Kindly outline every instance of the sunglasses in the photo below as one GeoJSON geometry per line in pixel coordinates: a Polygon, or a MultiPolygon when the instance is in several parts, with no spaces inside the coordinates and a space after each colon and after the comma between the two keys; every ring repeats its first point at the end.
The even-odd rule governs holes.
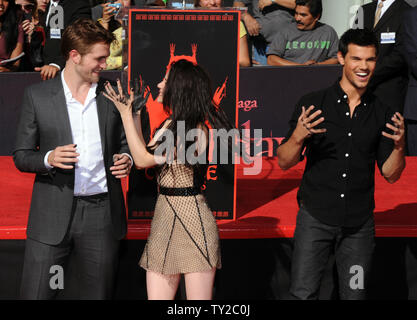
{"type": "Polygon", "coordinates": [[[15,4],[23,10],[26,11],[30,11],[34,9],[34,5],[30,4],[15,4]]]}

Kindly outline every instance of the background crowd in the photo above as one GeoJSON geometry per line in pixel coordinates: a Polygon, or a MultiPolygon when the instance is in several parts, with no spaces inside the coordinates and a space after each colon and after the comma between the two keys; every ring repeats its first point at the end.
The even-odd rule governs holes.
{"type": "MultiPolygon", "coordinates": [[[[117,39],[112,45],[107,69],[121,69],[124,34],[121,20],[116,18],[118,7],[109,4],[125,7],[136,5],[150,5],[157,6],[170,5],[175,6],[175,0],[166,0],[166,4],[161,0],[72,0],[0,0],[0,72],[15,71],[40,71],[43,79],[53,78],[63,64],[59,47],[60,34],[67,25],[81,17],[90,17],[112,32],[117,39]],[[64,10],[63,28],[49,25],[58,11],[53,9],[59,4],[64,10]],[[24,53],[22,58],[10,62],[6,60],[18,57],[24,53]],[[58,35],[54,33],[56,29],[61,29],[58,35]]],[[[327,0],[242,0],[238,1],[228,0],[194,0],[194,7],[244,7],[248,10],[243,10],[240,31],[240,66],[288,65],[337,64],[336,54],[338,43],[338,34],[346,30],[336,30],[332,25],[321,22],[323,15],[329,20],[330,11],[334,12],[335,8],[327,0]]],[[[413,0],[383,0],[384,6],[381,11],[381,17],[386,13],[394,2],[402,4],[396,6],[394,15],[390,15],[390,20],[398,19],[413,0]]],[[[365,20],[365,24],[357,20],[356,27],[373,27],[374,11],[371,18],[362,15],[363,10],[357,17],[365,20]],[[370,24],[366,20],[373,20],[370,24]]],[[[362,6],[367,15],[372,8],[372,3],[362,6]]],[[[361,0],[353,2],[360,4],[370,2],[361,0]]],[[[340,6],[339,12],[348,9],[340,6]]],[[[332,1],[345,3],[350,1],[332,1]]],[[[396,32],[391,28],[387,29],[396,32]]]]}
{"type": "MultiPolygon", "coordinates": [[[[116,37],[116,41],[112,44],[111,53],[107,63],[107,69],[122,69],[122,54],[124,35],[122,21],[116,18],[118,7],[108,5],[115,4],[124,7],[135,5],[175,6],[175,0],[143,0],[120,0],[114,1],[102,0],[0,0],[0,72],[15,71],[40,71],[43,79],[53,78],[63,65],[59,47],[60,34],[67,25],[81,17],[90,17],[112,32],[116,37]],[[64,10],[63,28],[49,25],[58,11],[53,10],[59,4],[64,10]],[[18,57],[24,53],[22,58],[10,62],[6,60],[18,57]],[[62,29],[56,34],[57,29],[62,29]]],[[[238,1],[228,0],[194,0],[194,7],[244,7],[248,9],[242,11],[242,20],[240,30],[240,66],[288,65],[337,64],[336,56],[338,43],[338,34],[332,26],[320,21],[323,15],[329,15],[328,9],[334,11],[329,1],[315,0],[242,0],[238,1]]],[[[394,2],[401,3],[389,20],[399,19],[403,10],[410,7],[405,0],[383,0],[384,6],[381,11],[381,17],[388,10],[394,2]]],[[[372,21],[369,25],[365,20],[365,26],[373,29],[373,12],[371,20],[361,14],[356,17],[372,21]]],[[[365,12],[372,8],[372,3],[363,6],[365,12]]],[[[365,27],[360,20],[356,25],[360,27],[365,27]]],[[[342,5],[339,11],[347,10],[342,5]]],[[[370,2],[361,0],[358,4],[370,2]]],[[[392,32],[398,31],[389,28],[392,32]]]]}

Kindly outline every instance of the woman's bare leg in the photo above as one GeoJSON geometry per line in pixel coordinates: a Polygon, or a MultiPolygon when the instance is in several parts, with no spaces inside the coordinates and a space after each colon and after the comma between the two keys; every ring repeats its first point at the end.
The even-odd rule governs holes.
{"type": "Polygon", "coordinates": [[[175,297],[177,289],[179,284],[180,278],[180,274],[169,275],[165,275],[151,271],[147,271],[146,276],[147,289],[148,299],[151,300],[173,300],[175,297]]]}
{"type": "Polygon", "coordinates": [[[204,272],[188,273],[183,276],[185,277],[186,295],[188,300],[211,300],[212,298],[213,288],[216,268],[211,269],[211,270],[204,272]]]}

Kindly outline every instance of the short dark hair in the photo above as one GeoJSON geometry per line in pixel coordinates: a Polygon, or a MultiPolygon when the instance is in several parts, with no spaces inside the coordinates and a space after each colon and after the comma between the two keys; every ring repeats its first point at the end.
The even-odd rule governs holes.
{"type": "Polygon", "coordinates": [[[322,15],[323,8],[322,5],[322,0],[296,0],[296,6],[307,6],[309,9],[313,17],[319,17],[319,19],[322,15]]]}
{"type": "Polygon", "coordinates": [[[61,51],[65,59],[68,60],[70,51],[76,49],[82,56],[86,54],[90,51],[91,46],[98,43],[105,43],[109,45],[115,40],[115,36],[110,32],[104,28],[99,24],[90,19],[86,18],[81,18],[76,20],[70,25],[66,28],[63,34],[61,42],[61,51]]]}
{"type": "Polygon", "coordinates": [[[366,29],[350,29],[345,32],[340,39],[339,44],[339,50],[342,54],[343,57],[345,57],[348,51],[349,44],[353,44],[364,47],[369,46],[374,46],[376,50],[376,56],[379,52],[379,45],[378,40],[374,32],[370,30],[365,28],[366,29]]]}

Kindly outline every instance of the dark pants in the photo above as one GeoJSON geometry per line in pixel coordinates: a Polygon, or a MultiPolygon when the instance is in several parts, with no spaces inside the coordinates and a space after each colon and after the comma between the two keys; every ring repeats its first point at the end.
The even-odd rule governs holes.
{"type": "Polygon", "coordinates": [[[357,228],[336,227],[327,225],[312,217],[303,207],[299,209],[294,237],[294,248],[292,261],[290,294],[298,299],[318,299],[321,280],[331,252],[334,246],[339,285],[339,295],[342,300],[352,300],[365,299],[365,293],[375,245],[374,236],[374,221],[372,216],[365,224],[357,228]]]}
{"type": "Polygon", "coordinates": [[[69,262],[69,258],[74,259],[73,263],[76,271],[75,275],[71,276],[71,281],[77,281],[71,284],[63,283],[64,289],[68,287],[76,287],[76,299],[111,299],[113,291],[114,277],[117,268],[119,241],[114,238],[111,224],[110,205],[108,197],[99,198],[74,198],[72,214],[72,221],[63,241],[58,245],[49,245],[27,238],[26,243],[21,289],[21,299],[53,299],[62,288],[57,287],[60,283],[59,276],[59,268],[62,268],[67,282],[66,268],[69,262]]]}

